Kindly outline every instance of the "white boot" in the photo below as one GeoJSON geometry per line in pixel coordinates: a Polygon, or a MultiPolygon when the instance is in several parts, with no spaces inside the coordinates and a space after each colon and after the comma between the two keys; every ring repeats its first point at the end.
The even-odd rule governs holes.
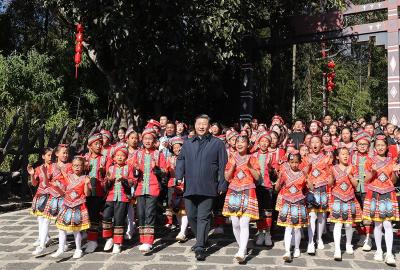
{"type": "Polygon", "coordinates": [[[57,249],[57,251],[50,256],[53,258],[57,258],[63,254],[64,252],[65,251],[61,249],[57,249]]]}
{"type": "Polygon", "coordinates": [[[143,253],[141,254],[146,254],[150,252],[152,249],[152,245],[148,244],[142,244],[140,248],[139,246],[139,250],[143,253]]]}
{"type": "Polygon", "coordinates": [[[74,257],[73,255],[72,258],[77,259],[82,258],[83,251],[81,250],[83,249],[76,249],[74,253],[74,257]]]}
{"type": "Polygon", "coordinates": [[[353,246],[351,245],[346,245],[346,253],[350,255],[353,255],[354,253],[353,246]]]}
{"type": "Polygon", "coordinates": [[[78,259],[82,257],[83,253],[84,252],[80,249],[76,249],[73,255],[73,259],[78,259]]]}
{"type": "Polygon", "coordinates": [[[97,249],[98,245],[97,241],[88,241],[85,251],[87,253],[92,253],[97,249]]]}
{"type": "Polygon", "coordinates": [[[396,261],[393,254],[391,253],[387,253],[385,257],[385,263],[388,265],[392,266],[396,266],[396,261]]]}
{"type": "Polygon", "coordinates": [[[301,256],[301,252],[300,249],[295,249],[294,252],[293,257],[296,258],[300,257],[301,256]]]}
{"type": "Polygon", "coordinates": [[[32,252],[33,255],[38,256],[43,254],[44,252],[44,248],[40,246],[36,247],[35,251],[32,252]]]}
{"type": "Polygon", "coordinates": [[[341,249],[340,251],[340,249],[335,249],[334,256],[334,260],[339,261],[343,260],[342,259],[341,249]]]}
{"type": "Polygon", "coordinates": [[[318,244],[317,246],[318,250],[323,250],[324,248],[324,244],[322,240],[320,240],[319,239],[318,244]]]}
{"type": "Polygon", "coordinates": [[[384,261],[383,260],[383,252],[381,251],[376,251],[374,256],[374,260],[380,262],[384,261]]]}
{"type": "Polygon", "coordinates": [[[282,258],[284,258],[282,259],[286,262],[290,262],[291,260],[291,256],[290,251],[286,251],[282,258]]]}
{"type": "MultiPolygon", "coordinates": [[[[270,231],[267,231],[265,234],[265,245],[267,246],[271,246],[273,245],[272,241],[272,237],[271,236],[270,231]]],[[[293,236],[292,238],[294,238],[293,236]]]]}
{"type": "Polygon", "coordinates": [[[245,252],[239,250],[236,254],[235,253],[234,259],[239,263],[243,262],[245,259],[245,252]]]}
{"type": "Polygon", "coordinates": [[[118,254],[121,253],[121,245],[119,244],[114,244],[113,247],[112,253],[114,254],[118,254]]]}
{"type": "Polygon", "coordinates": [[[113,239],[114,238],[111,238],[107,239],[107,240],[104,247],[104,251],[108,251],[112,249],[114,244],[113,239]]]}
{"type": "Polygon", "coordinates": [[[310,254],[315,254],[315,248],[314,243],[310,243],[308,244],[307,253],[310,254]]]}
{"type": "Polygon", "coordinates": [[[371,237],[366,237],[364,241],[364,243],[362,249],[364,251],[371,251],[372,247],[372,242],[370,238],[371,237]]]}
{"type": "Polygon", "coordinates": [[[260,246],[264,245],[265,239],[265,233],[261,232],[259,232],[256,239],[256,243],[254,243],[258,246],[260,246]]]}
{"type": "Polygon", "coordinates": [[[180,232],[176,237],[176,240],[181,243],[181,242],[185,242],[187,240],[186,235],[180,232]]]}

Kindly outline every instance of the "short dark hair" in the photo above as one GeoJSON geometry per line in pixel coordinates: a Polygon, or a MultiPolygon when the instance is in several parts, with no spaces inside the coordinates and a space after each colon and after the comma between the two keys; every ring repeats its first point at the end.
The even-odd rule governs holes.
{"type": "Polygon", "coordinates": [[[198,119],[207,119],[210,124],[210,122],[211,118],[206,114],[202,114],[198,115],[195,119],[195,123],[198,119]]]}

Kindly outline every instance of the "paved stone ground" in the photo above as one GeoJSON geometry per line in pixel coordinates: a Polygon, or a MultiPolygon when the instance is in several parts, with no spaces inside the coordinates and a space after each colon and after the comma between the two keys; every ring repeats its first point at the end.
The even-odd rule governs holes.
{"type": "MultiPolygon", "coordinates": [[[[71,250],[67,252],[59,259],[54,259],[48,256],[57,249],[57,233],[54,225],[51,225],[51,237],[55,239],[48,249],[45,255],[35,259],[30,253],[35,249],[32,245],[37,236],[37,224],[36,219],[28,214],[28,210],[21,210],[0,215],[0,269],[36,269],[54,269],[58,270],[73,269],[95,270],[100,269],[119,269],[123,270],[132,269],[144,269],[148,270],[157,269],[165,270],[202,269],[210,270],[215,269],[335,269],[397,269],[387,266],[383,263],[377,263],[373,261],[373,251],[366,253],[357,247],[354,256],[344,254],[342,262],[333,261],[333,240],[329,237],[325,238],[326,246],[325,250],[318,252],[316,256],[310,256],[305,253],[306,241],[302,241],[302,254],[300,258],[294,260],[290,263],[284,263],[281,258],[283,251],[282,230],[272,236],[276,245],[271,249],[254,247],[251,239],[249,243],[249,255],[245,264],[239,265],[233,262],[233,255],[238,251],[229,224],[226,228],[226,234],[218,237],[211,236],[210,241],[209,255],[205,262],[197,262],[189,248],[194,244],[194,239],[182,244],[177,243],[173,240],[177,232],[164,232],[161,239],[157,239],[154,252],[145,257],[139,253],[135,239],[125,244],[123,252],[117,255],[100,251],[90,254],[86,254],[79,260],[72,259],[73,247],[73,237],[68,238],[71,250]]],[[[393,246],[397,256],[397,265],[400,266],[400,239],[396,238],[393,246]]],[[[358,240],[355,234],[354,244],[358,240]]]]}

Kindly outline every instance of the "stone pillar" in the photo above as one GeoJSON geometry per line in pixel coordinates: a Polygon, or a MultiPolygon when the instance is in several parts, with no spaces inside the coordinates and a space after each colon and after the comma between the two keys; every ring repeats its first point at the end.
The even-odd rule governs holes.
{"type": "Polygon", "coordinates": [[[392,124],[396,125],[400,125],[400,84],[399,47],[399,32],[398,19],[397,0],[388,0],[388,39],[387,46],[388,68],[388,119],[392,124]]]}

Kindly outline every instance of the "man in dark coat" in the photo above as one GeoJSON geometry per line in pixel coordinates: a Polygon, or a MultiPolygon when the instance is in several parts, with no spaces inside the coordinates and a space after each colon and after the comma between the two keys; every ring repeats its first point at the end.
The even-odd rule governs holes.
{"type": "Polygon", "coordinates": [[[196,118],[195,125],[196,136],[189,139],[184,143],[177,161],[176,168],[176,178],[178,181],[184,179],[185,187],[184,194],[185,206],[190,226],[196,237],[196,243],[192,248],[195,252],[196,259],[200,261],[205,260],[205,247],[209,233],[212,214],[212,209],[214,201],[217,195],[222,193],[226,190],[227,186],[224,176],[224,172],[227,161],[227,154],[224,143],[219,139],[214,137],[209,133],[210,123],[210,118],[206,115],[201,115],[196,118]]]}

